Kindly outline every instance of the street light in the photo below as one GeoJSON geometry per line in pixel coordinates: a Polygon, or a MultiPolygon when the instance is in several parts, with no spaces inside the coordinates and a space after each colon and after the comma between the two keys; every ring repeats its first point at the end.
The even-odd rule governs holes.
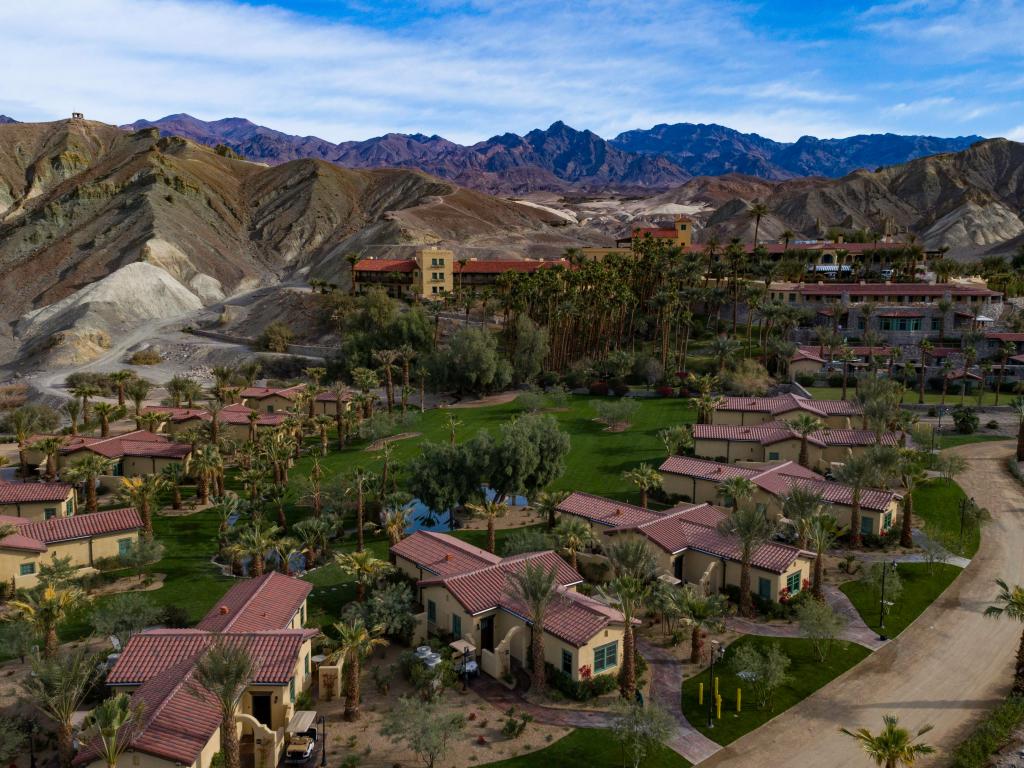
{"type": "Polygon", "coordinates": [[[25,722],[25,729],[28,735],[29,748],[30,752],[30,768],[37,768],[36,756],[34,746],[36,727],[35,719],[31,719],[25,722]]]}
{"type": "Polygon", "coordinates": [[[719,661],[724,654],[724,649],[720,641],[712,640],[711,645],[709,676],[708,701],[707,714],[707,728],[714,728],[713,715],[715,702],[714,675],[715,661],[719,661]]]}
{"type": "Polygon", "coordinates": [[[326,768],[327,762],[327,742],[326,719],[326,715],[322,713],[320,718],[321,724],[321,733],[322,737],[321,744],[321,767],[326,768]]]}
{"type": "Polygon", "coordinates": [[[888,564],[883,562],[882,566],[881,587],[879,627],[879,632],[878,639],[884,641],[888,639],[884,632],[884,621],[887,605],[893,605],[885,600],[885,592],[886,576],[889,571],[895,572],[897,565],[896,561],[894,560],[888,564]]]}

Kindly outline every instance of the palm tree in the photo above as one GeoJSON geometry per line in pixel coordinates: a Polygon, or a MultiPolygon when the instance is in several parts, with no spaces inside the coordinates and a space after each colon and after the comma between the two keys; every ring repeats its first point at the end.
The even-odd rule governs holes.
{"type": "Polygon", "coordinates": [[[691,644],[690,663],[699,664],[703,656],[703,640],[705,631],[721,631],[725,625],[723,621],[728,611],[727,599],[721,594],[708,595],[694,585],[688,584],[682,587],[680,591],[683,616],[691,629],[691,644]]]}
{"type": "Polygon", "coordinates": [[[344,718],[348,721],[358,720],[360,712],[360,678],[362,661],[370,655],[376,647],[387,646],[387,641],[380,637],[380,628],[368,628],[360,616],[348,622],[340,622],[333,624],[338,638],[333,643],[334,649],[328,656],[328,661],[334,663],[341,658],[345,672],[345,693],[344,718]]]}
{"type": "Polygon", "coordinates": [[[141,723],[143,704],[133,705],[130,695],[122,693],[117,694],[100,702],[85,719],[83,726],[86,738],[92,737],[98,741],[99,752],[108,768],[116,768],[121,754],[132,744],[132,733],[141,723]]]}
{"type": "Polygon", "coordinates": [[[46,470],[45,475],[46,479],[51,481],[56,478],[57,471],[56,458],[64,442],[63,438],[55,436],[51,436],[42,439],[33,444],[31,447],[41,452],[45,456],[46,464],[46,470]]]}
{"type": "Polygon", "coordinates": [[[19,472],[23,477],[28,475],[28,469],[25,449],[27,448],[28,441],[39,425],[38,414],[32,410],[19,408],[13,411],[7,419],[8,429],[14,433],[18,447],[20,468],[19,472]]]}
{"type": "Polygon", "coordinates": [[[622,613],[624,625],[623,642],[623,651],[619,678],[620,696],[628,702],[633,702],[636,694],[636,647],[633,623],[649,591],[649,585],[632,574],[626,574],[615,577],[601,593],[608,603],[622,613]]]}
{"type": "Polygon", "coordinates": [[[364,529],[365,495],[367,490],[372,484],[372,475],[361,467],[357,467],[350,476],[350,490],[356,493],[356,519],[357,553],[364,550],[364,529]]]}
{"type": "Polygon", "coordinates": [[[399,370],[396,364],[401,355],[397,349],[381,349],[373,352],[373,357],[379,365],[381,371],[384,375],[385,384],[387,409],[389,413],[392,412],[395,403],[394,392],[394,373],[399,370]]]}
{"type": "Polygon", "coordinates": [[[63,405],[62,409],[69,419],[70,423],[70,434],[74,436],[78,434],[78,424],[81,413],[81,404],[78,399],[73,398],[66,401],[63,405]]]}
{"type": "Polygon", "coordinates": [[[762,218],[770,213],[766,204],[759,202],[755,202],[749,206],[747,214],[749,219],[753,219],[755,224],[754,237],[754,247],[756,248],[758,244],[759,230],[762,218]]]}
{"type": "Polygon", "coordinates": [[[36,708],[57,725],[57,749],[61,768],[70,768],[74,754],[74,715],[79,711],[98,678],[98,669],[95,658],[83,648],[56,658],[34,657],[31,662],[32,674],[25,677],[22,683],[36,708]]]}
{"type": "Polygon", "coordinates": [[[223,465],[219,452],[213,445],[204,445],[197,448],[190,458],[190,472],[197,480],[197,495],[199,503],[204,505],[209,502],[210,488],[211,483],[215,483],[217,477],[223,465]]]}
{"type": "Polygon", "coordinates": [[[913,546],[912,533],[913,503],[913,492],[927,477],[920,453],[912,450],[901,450],[899,460],[895,468],[898,473],[904,491],[902,506],[900,545],[908,548],[913,546]]]}
{"type": "Polygon", "coordinates": [[[84,485],[86,494],[86,504],[88,512],[96,512],[98,508],[96,486],[99,477],[105,475],[112,470],[114,462],[98,454],[89,453],[62,472],[63,478],[69,482],[84,485]]]}
{"type": "Polygon", "coordinates": [[[251,523],[240,530],[237,541],[231,548],[232,554],[238,557],[251,557],[252,575],[256,577],[262,576],[264,572],[267,553],[273,549],[281,532],[279,527],[265,524],[261,518],[255,518],[251,523]]]}
{"type": "Polygon", "coordinates": [[[393,571],[394,567],[390,563],[375,556],[371,551],[365,550],[348,553],[342,553],[335,556],[335,560],[342,572],[355,578],[356,582],[356,600],[361,603],[365,602],[367,587],[375,584],[384,576],[393,571]]]}
{"type": "Polygon", "coordinates": [[[920,353],[919,382],[919,395],[918,404],[924,404],[924,396],[926,372],[929,359],[934,350],[934,345],[926,338],[922,338],[918,345],[920,353]]]}
{"type": "Polygon", "coordinates": [[[722,496],[735,513],[743,502],[752,498],[756,490],[756,486],[748,479],[744,477],[732,477],[718,484],[717,489],[722,496]]]}
{"type": "Polygon", "coordinates": [[[794,485],[783,497],[782,511],[785,518],[793,525],[798,538],[798,545],[800,549],[807,549],[808,523],[813,517],[821,512],[823,501],[823,495],[815,490],[799,485],[794,485]]]}
{"type": "Polygon", "coordinates": [[[542,565],[527,560],[521,569],[508,573],[508,586],[510,597],[522,603],[528,615],[527,619],[531,624],[531,656],[532,660],[531,687],[535,694],[541,694],[545,687],[545,662],[543,638],[546,614],[548,609],[557,596],[557,573],[554,567],[547,571],[542,565]]]}
{"type": "Polygon", "coordinates": [[[449,432],[450,445],[455,445],[457,433],[457,428],[463,424],[453,413],[449,412],[446,415],[446,420],[445,424],[449,432]]]}
{"type": "Polygon", "coordinates": [[[1000,346],[999,352],[1000,368],[997,380],[994,405],[999,406],[999,399],[1003,384],[1006,368],[1009,358],[1016,355],[1016,344],[1013,342],[1006,342],[1000,346]]]}
{"type": "Polygon", "coordinates": [[[100,420],[100,437],[109,437],[110,425],[111,420],[115,420],[120,417],[121,411],[120,407],[113,404],[101,401],[97,403],[93,406],[93,410],[100,420]]]}
{"type": "Polygon", "coordinates": [[[143,379],[136,378],[129,383],[126,389],[128,397],[132,400],[137,429],[142,429],[142,410],[145,400],[148,396],[152,388],[151,383],[143,379]]]}
{"type": "Polygon", "coordinates": [[[595,542],[595,537],[589,525],[581,519],[573,517],[566,517],[561,520],[554,530],[554,535],[564,554],[568,555],[570,564],[574,570],[578,570],[578,553],[587,549],[595,542]]]}
{"type": "Polygon", "coordinates": [[[185,479],[185,470],[180,462],[166,464],[161,471],[161,475],[172,494],[172,509],[179,510],[182,508],[182,498],[180,486],[185,479]]]}
{"type": "MultiPolygon", "coordinates": [[[[1016,584],[1011,589],[1004,580],[995,580],[1000,589],[995,604],[987,607],[984,613],[985,617],[996,618],[1006,617],[1024,624],[1024,588],[1016,584]]],[[[1017,652],[1012,693],[1017,696],[1024,695],[1024,633],[1022,633],[1017,652]]]]}
{"type": "Polygon", "coordinates": [[[48,584],[42,590],[24,593],[21,599],[9,601],[8,605],[15,620],[23,621],[33,628],[37,636],[43,638],[43,657],[49,659],[56,655],[59,645],[57,629],[67,616],[69,612],[88,600],[87,595],[77,586],[56,587],[48,584]]]}
{"type": "Polygon", "coordinates": [[[393,546],[401,541],[404,537],[409,525],[410,510],[403,506],[394,506],[384,511],[383,529],[389,540],[389,546],[393,546]]]}
{"type": "Polygon", "coordinates": [[[107,379],[116,385],[117,395],[117,402],[118,406],[125,406],[125,401],[126,387],[131,380],[135,378],[135,374],[128,370],[119,370],[107,374],[107,379]]]}
{"type": "Polygon", "coordinates": [[[208,693],[213,695],[219,706],[221,717],[220,738],[225,768],[240,768],[239,744],[235,721],[235,712],[237,703],[248,686],[256,670],[256,665],[248,651],[243,645],[231,642],[223,638],[217,638],[209,648],[198,660],[193,669],[192,680],[187,684],[191,693],[199,699],[208,693]]]}
{"type": "Polygon", "coordinates": [[[648,509],[648,495],[651,490],[660,489],[662,485],[662,477],[658,471],[646,463],[642,463],[637,467],[623,473],[623,478],[638,488],[640,492],[641,501],[641,505],[644,509],[648,509]]]}
{"type": "Polygon", "coordinates": [[[329,430],[334,424],[334,418],[327,415],[321,415],[313,418],[312,422],[319,434],[321,446],[321,456],[326,457],[329,452],[329,430]]]}
{"type": "Polygon", "coordinates": [[[88,423],[90,419],[89,404],[89,399],[99,394],[99,390],[96,386],[86,383],[82,383],[71,388],[70,393],[81,400],[81,410],[83,423],[88,423]]]}
{"type": "Polygon", "coordinates": [[[913,741],[931,730],[933,726],[929,725],[923,726],[912,736],[908,730],[899,726],[899,718],[893,715],[883,715],[884,729],[876,736],[864,727],[853,731],[840,727],[840,732],[857,740],[868,757],[880,768],[909,768],[915,764],[920,756],[934,753],[935,749],[927,744],[913,741]]]}
{"type": "MultiPolygon", "coordinates": [[[[539,493],[531,507],[542,517],[546,519],[548,531],[553,530],[557,522],[557,516],[558,508],[568,495],[568,492],[558,491],[549,491],[546,490],[539,493]]],[[[1024,427],[1021,432],[1024,433],[1024,427]]]]}
{"type": "Polygon", "coordinates": [[[151,541],[153,537],[152,517],[153,507],[157,504],[160,492],[166,488],[167,481],[162,474],[152,474],[143,476],[121,478],[121,484],[118,495],[119,501],[133,507],[138,511],[143,523],[143,529],[142,534],[145,539],[151,541]]]}
{"type": "Polygon", "coordinates": [[[850,546],[855,549],[860,547],[862,543],[861,520],[861,497],[864,490],[880,483],[882,479],[880,469],[873,456],[867,453],[851,455],[835,472],[835,477],[837,481],[851,487],[850,546]]]}
{"type": "Polygon", "coordinates": [[[1017,396],[1012,402],[1011,405],[1018,419],[1018,429],[1016,453],[1016,457],[1018,461],[1024,461],[1024,397],[1017,396]]]}
{"type": "Polygon", "coordinates": [[[824,568],[824,555],[832,546],[845,530],[838,525],[836,519],[830,513],[820,513],[811,517],[807,522],[806,528],[808,541],[816,555],[813,574],[812,591],[816,598],[823,599],[822,587],[824,568]]]}
{"type": "Polygon", "coordinates": [[[808,449],[808,440],[810,435],[825,428],[824,423],[819,419],[809,414],[801,413],[787,423],[801,437],[801,444],[798,463],[805,468],[810,468],[808,449]]]}
{"type": "Polygon", "coordinates": [[[721,534],[738,538],[741,548],[740,596],[739,611],[743,616],[753,616],[753,611],[750,587],[751,579],[751,563],[754,552],[774,535],[776,527],[762,512],[747,506],[737,506],[729,517],[717,526],[721,534]]]}
{"type": "Polygon", "coordinates": [[[484,518],[487,525],[487,552],[495,553],[496,542],[495,529],[496,518],[504,517],[508,510],[508,505],[503,502],[497,502],[493,500],[485,500],[481,503],[477,504],[466,504],[466,509],[470,511],[473,515],[484,518]]]}
{"type": "Polygon", "coordinates": [[[650,582],[656,577],[657,564],[645,539],[636,537],[630,537],[609,546],[606,551],[615,576],[632,576],[644,582],[650,582]]]}

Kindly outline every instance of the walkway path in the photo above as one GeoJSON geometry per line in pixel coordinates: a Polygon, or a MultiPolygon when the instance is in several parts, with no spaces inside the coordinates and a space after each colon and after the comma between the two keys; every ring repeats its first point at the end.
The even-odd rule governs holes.
{"type": "Polygon", "coordinates": [[[981,613],[996,594],[995,578],[1003,578],[1012,584],[1024,581],[1024,493],[1005,467],[1014,446],[1005,442],[966,444],[950,451],[968,459],[970,469],[957,479],[965,492],[991,511],[993,520],[986,525],[978,552],[958,579],[907,629],[857,666],[762,727],[742,737],[701,764],[737,768],[785,765],[789,768],[860,768],[867,763],[856,742],[838,732],[838,726],[880,728],[883,714],[894,713],[911,729],[931,722],[935,727],[926,740],[940,750],[939,755],[921,763],[923,767],[947,763],[950,750],[968,734],[976,722],[1008,694],[1021,626],[1015,622],[986,619],[981,613]]]}
{"type": "MultiPolygon", "coordinates": [[[[841,639],[853,642],[875,651],[887,642],[879,640],[876,633],[868,627],[846,595],[833,585],[824,585],[823,589],[826,600],[835,610],[847,619],[847,624],[841,635],[841,639]]],[[[740,633],[767,637],[790,638],[802,637],[797,623],[783,623],[767,624],[736,616],[726,618],[726,627],[740,633]]]]}

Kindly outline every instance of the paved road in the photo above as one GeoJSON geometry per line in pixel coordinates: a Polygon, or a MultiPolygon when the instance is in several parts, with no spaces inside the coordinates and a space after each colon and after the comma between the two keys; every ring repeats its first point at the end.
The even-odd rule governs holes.
{"type": "Polygon", "coordinates": [[[1008,693],[1021,626],[1010,621],[985,619],[981,612],[996,594],[994,579],[1001,577],[1012,583],[1024,583],[1024,492],[1005,467],[1014,445],[1006,441],[963,446],[951,450],[969,460],[969,469],[957,479],[965,491],[993,513],[976,556],[949,589],[904,632],[845,675],[759,729],[743,737],[700,764],[704,768],[723,766],[730,768],[782,766],[789,768],[861,768],[869,764],[853,740],[838,733],[838,726],[867,726],[877,731],[884,713],[894,713],[911,728],[930,722],[936,727],[926,739],[941,752],[921,766],[936,766],[948,763],[948,753],[970,730],[973,724],[1008,693]]]}

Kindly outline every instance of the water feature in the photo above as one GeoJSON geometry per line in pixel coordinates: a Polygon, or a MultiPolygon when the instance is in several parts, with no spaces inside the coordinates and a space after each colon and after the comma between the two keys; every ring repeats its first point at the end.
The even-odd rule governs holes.
{"type": "MultiPolygon", "coordinates": [[[[450,513],[446,511],[439,513],[431,509],[418,499],[413,499],[406,507],[409,512],[409,525],[406,530],[407,535],[417,531],[447,532],[452,530],[450,513]]],[[[509,506],[527,506],[529,502],[525,496],[516,495],[507,497],[505,501],[509,506]]],[[[496,494],[494,490],[484,485],[482,489],[486,501],[494,500],[496,494]]]]}

